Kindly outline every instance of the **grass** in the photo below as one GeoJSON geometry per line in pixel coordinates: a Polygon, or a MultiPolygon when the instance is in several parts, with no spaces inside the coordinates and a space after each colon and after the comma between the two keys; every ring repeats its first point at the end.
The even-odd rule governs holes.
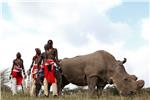
{"type": "Polygon", "coordinates": [[[12,96],[12,93],[9,91],[3,91],[5,90],[1,91],[1,99],[4,100],[150,100],[150,91],[147,92],[146,90],[143,90],[137,94],[131,97],[121,97],[118,95],[114,95],[111,93],[103,93],[102,96],[98,97],[89,98],[88,93],[87,95],[87,91],[78,91],[74,92],[68,91],[69,92],[64,92],[64,95],[63,95],[59,97],[53,97],[51,94],[48,98],[43,96],[39,97],[31,97],[30,98],[29,93],[24,93],[26,94],[20,93],[16,95],[12,96]]]}

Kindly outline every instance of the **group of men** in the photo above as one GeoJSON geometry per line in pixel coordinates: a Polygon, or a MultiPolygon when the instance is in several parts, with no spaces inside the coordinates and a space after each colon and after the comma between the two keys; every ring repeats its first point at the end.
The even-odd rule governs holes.
{"type": "MultiPolygon", "coordinates": [[[[39,48],[35,48],[35,51],[36,53],[32,60],[32,63],[27,73],[29,77],[31,74],[32,80],[32,84],[30,90],[30,95],[33,96],[38,96],[40,90],[42,85],[44,86],[44,94],[47,98],[49,95],[49,91],[51,86],[52,88],[52,90],[53,96],[57,96],[61,94],[61,80],[62,82],[61,73],[61,69],[59,64],[58,53],[56,48],[53,48],[53,42],[52,40],[48,40],[48,41],[44,46],[45,51],[42,54],[41,51],[39,48]]],[[[13,81],[12,90],[13,95],[17,93],[17,85],[22,85],[23,76],[22,75],[22,71],[25,79],[27,77],[25,71],[22,58],[21,59],[21,54],[19,51],[16,55],[16,59],[13,60],[13,65],[11,71],[10,77],[13,81]]]]}

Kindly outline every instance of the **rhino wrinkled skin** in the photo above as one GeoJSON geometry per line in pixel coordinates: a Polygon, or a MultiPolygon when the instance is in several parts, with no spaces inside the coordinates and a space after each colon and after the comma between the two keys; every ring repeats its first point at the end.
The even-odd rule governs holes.
{"type": "Polygon", "coordinates": [[[63,79],[62,78],[63,87],[68,84],[71,83],[80,86],[84,86],[88,85],[88,87],[90,95],[94,95],[96,91],[95,87],[97,87],[97,89],[103,89],[106,84],[115,84],[120,94],[125,96],[130,95],[136,93],[136,91],[140,89],[144,86],[144,81],[142,80],[138,80],[137,82],[137,77],[134,75],[129,75],[126,71],[123,65],[126,61],[126,59],[125,57],[123,61],[117,60],[116,60],[114,56],[113,56],[109,53],[103,50],[100,50],[93,53],[85,55],[73,57],[74,58],[66,58],[62,60],[60,64],[62,69],[63,79]]]}

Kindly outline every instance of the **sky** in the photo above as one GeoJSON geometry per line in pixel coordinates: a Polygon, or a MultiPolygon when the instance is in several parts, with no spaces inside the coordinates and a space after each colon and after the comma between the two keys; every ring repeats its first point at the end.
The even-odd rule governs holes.
{"type": "Polygon", "coordinates": [[[34,49],[38,47],[44,52],[44,44],[46,44],[47,40],[52,39],[54,43],[54,47],[58,49],[59,58],[62,59],[66,57],[73,57],[79,55],[89,54],[98,50],[105,50],[109,52],[114,55],[117,60],[121,60],[125,57],[127,58],[127,62],[124,66],[129,74],[135,74],[139,79],[143,79],[145,82],[145,87],[150,87],[150,34],[149,36],[150,30],[150,1],[146,0],[62,0],[12,0],[1,0],[0,3],[0,61],[0,70],[7,68],[11,68],[13,59],[15,59],[17,52],[21,52],[24,62],[25,70],[28,70],[32,62],[32,58],[35,54],[34,49]]]}

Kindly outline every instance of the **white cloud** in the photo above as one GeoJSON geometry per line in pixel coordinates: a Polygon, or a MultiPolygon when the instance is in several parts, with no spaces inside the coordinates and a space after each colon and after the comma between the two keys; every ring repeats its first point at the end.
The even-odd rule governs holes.
{"type": "Polygon", "coordinates": [[[10,36],[14,33],[18,32],[18,30],[20,30],[17,25],[15,25],[11,22],[9,22],[5,20],[0,19],[0,24],[1,22],[0,27],[1,27],[0,30],[1,37],[0,38],[2,39],[8,36],[10,36]]]}
{"type": "MultiPolygon", "coordinates": [[[[60,0],[52,1],[54,0],[46,0],[42,2],[40,0],[35,2],[35,1],[32,2],[23,0],[18,2],[17,0],[15,1],[17,2],[12,2],[8,3],[11,8],[14,20],[14,23],[18,25],[21,29],[26,30],[36,30],[37,33],[60,33],[65,35],[66,36],[62,36],[74,45],[84,44],[89,41],[85,35],[89,32],[93,34],[98,39],[104,42],[108,41],[109,39],[111,42],[111,39],[114,35],[115,32],[120,38],[122,32],[120,31],[127,29],[123,29],[124,25],[120,23],[120,25],[115,24],[110,21],[105,14],[106,11],[120,4],[121,4],[121,0],[114,0],[110,2],[109,0],[102,0],[90,1],[92,0],[81,1],[77,0],[71,1],[65,0],[67,1],[60,2],[60,0]],[[117,27],[121,25],[120,30],[114,27],[117,27]],[[103,37],[107,35],[108,33],[107,37],[103,37]],[[74,41],[77,40],[78,38],[78,41],[74,41]]],[[[130,33],[128,31],[129,27],[126,33],[130,33]]]]}
{"type": "Polygon", "coordinates": [[[150,51],[149,53],[150,49],[150,33],[149,35],[150,31],[149,27],[150,25],[150,18],[146,18],[142,20],[142,29],[141,34],[143,38],[147,41],[148,41],[148,44],[146,48],[143,52],[141,52],[143,57],[146,58],[141,60],[145,60],[142,62],[144,62],[143,64],[146,68],[144,69],[147,69],[147,72],[148,76],[147,74],[148,80],[148,84],[150,84],[150,72],[149,74],[150,70],[150,66],[149,68],[150,64],[150,61],[149,63],[150,59],[150,51]]]}
{"type": "Polygon", "coordinates": [[[141,33],[143,38],[149,42],[149,46],[150,44],[150,27],[149,29],[150,23],[150,17],[149,19],[147,18],[148,19],[143,19],[142,22],[142,32],[141,33]]]}

